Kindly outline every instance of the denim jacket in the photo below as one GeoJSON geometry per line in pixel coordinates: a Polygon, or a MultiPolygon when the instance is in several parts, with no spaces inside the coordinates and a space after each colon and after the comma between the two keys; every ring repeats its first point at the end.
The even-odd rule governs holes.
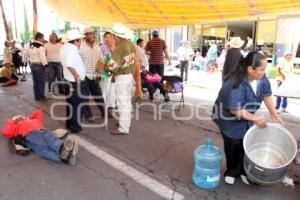
{"type": "Polygon", "coordinates": [[[253,122],[243,119],[241,119],[232,114],[231,111],[234,111],[244,109],[253,114],[259,109],[263,100],[267,96],[271,96],[272,94],[270,83],[268,79],[265,76],[258,81],[256,95],[254,92],[249,82],[248,77],[244,77],[243,81],[237,88],[233,88],[234,80],[230,79],[225,82],[222,87],[215,102],[212,114],[212,119],[218,126],[221,132],[227,136],[232,138],[239,139],[243,138],[245,134],[249,127],[253,125],[253,122]]]}

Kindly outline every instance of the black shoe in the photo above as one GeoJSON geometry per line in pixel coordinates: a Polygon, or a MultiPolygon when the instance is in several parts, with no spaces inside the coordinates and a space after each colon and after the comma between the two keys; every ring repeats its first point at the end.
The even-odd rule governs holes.
{"type": "Polygon", "coordinates": [[[80,128],[76,129],[70,129],[70,132],[73,133],[78,133],[82,131],[82,129],[80,128]]]}
{"type": "Polygon", "coordinates": [[[169,96],[165,96],[164,102],[165,101],[166,102],[170,102],[170,97],[169,96]]]}

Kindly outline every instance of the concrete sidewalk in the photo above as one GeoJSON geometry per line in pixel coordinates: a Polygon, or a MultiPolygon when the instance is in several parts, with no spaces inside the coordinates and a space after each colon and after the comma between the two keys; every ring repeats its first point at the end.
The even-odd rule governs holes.
{"type": "MultiPolygon", "coordinates": [[[[112,136],[103,128],[85,128],[78,136],[105,150],[119,159],[150,177],[180,193],[187,199],[195,199],[265,200],[298,199],[300,195],[300,166],[290,165],[289,175],[297,182],[293,190],[280,184],[268,187],[254,185],[246,186],[239,179],[234,186],[225,185],[223,180],[215,190],[205,190],[198,188],[193,184],[191,179],[193,168],[193,150],[199,145],[203,144],[207,136],[211,137],[216,145],[223,151],[223,143],[217,128],[209,118],[212,102],[210,98],[214,91],[196,87],[186,87],[186,97],[187,105],[179,111],[170,111],[170,105],[163,106],[162,120],[153,120],[158,116],[153,113],[153,107],[149,105],[141,106],[138,118],[133,119],[130,136],[112,136]],[[192,106],[188,106],[188,101],[192,105],[200,102],[202,106],[195,110],[192,106]],[[203,118],[208,120],[198,120],[196,113],[203,118]],[[192,92],[197,98],[189,97],[192,92]],[[183,119],[188,116],[188,120],[183,119]]],[[[17,199],[60,200],[70,199],[77,200],[87,199],[96,200],[121,200],[125,199],[148,200],[164,199],[163,198],[120,172],[114,169],[109,165],[88,152],[82,146],[79,156],[79,164],[73,167],[57,164],[38,158],[33,154],[27,157],[21,157],[12,153],[8,148],[6,139],[1,136],[0,143],[1,168],[0,181],[0,199],[6,199],[13,200],[17,199]]],[[[63,102],[65,101],[52,99],[47,102],[37,102],[33,100],[32,89],[32,83],[28,75],[29,81],[21,83],[14,87],[0,88],[0,96],[1,126],[5,123],[6,119],[17,113],[23,113],[27,114],[40,107],[45,115],[44,124],[50,129],[64,127],[64,122],[51,120],[50,111],[51,105],[56,102],[63,102]]],[[[292,133],[299,135],[300,124],[288,120],[287,125],[292,133]]],[[[65,110],[63,106],[54,108],[54,115],[59,116],[65,116],[65,110]]],[[[115,125],[114,121],[110,120],[109,129],[115,125]]],[[[93,107],[93,113],[98,114],[98,110],[93,107]]],[[[154,101],[155,105],[160,105],[160,101],[154,101]]],[[[225,159],[223,159],[223,172],[225,164],[225,159]]]]}

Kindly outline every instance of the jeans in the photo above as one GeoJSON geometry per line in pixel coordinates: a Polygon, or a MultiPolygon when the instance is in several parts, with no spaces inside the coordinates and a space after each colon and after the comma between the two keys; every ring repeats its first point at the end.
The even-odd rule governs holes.
{"type": "Polygon", "coordinates": [[[287,97],[277,97],[276,100],[276,109],[279,109],[280,107],[281,105],[283,109],[286,109],[288,104],[287,97]],[[281,103],[282,100],[282,105],[281,103]]]}
{"type": "Polygon", "coordinates": [[[43,66],[44,65],[38,64],[31,64],[32,77],[33,81],[34,96],[35,100],[41,100],[45,98],[45,96],[44,91],[45,93],[46,75],[45,70],[43,66]]]}
{"type": "MultiPolygon", "coordinates": [[[[280,109],[281,105],[283,109],[286,109],[288,104],[287,97],[279,97],[279,95],[276,99],[276,105],[275,109],[280,109]],[[281,103],[282,101],[282,105],[281,103]]],[[[282,81],[278,81],[278,87],[279,87],[281,86],[283,82],[282,81]]]]}
{"type": "Polygon", "coordinates": [[[26,136],[25,141],[27,147],[28,147],[35,153],[41,157],[50,160],[60,163],[61,163],[60,152],[60,150],[64,142],[54,135],[52,131],[46,130],[42,129],[44,130],[33,131],[28,135],[26,136]]]}
{"type": "Polygon", "coordinates": [[[164,74],[164,64],[150,64],[149,69],[150,73],[154,74],[157,73],[163,78],[164,74]]]}
{"type": "Polygon", "coordinates": [[[244,139],[237,139],[231,138],[227,136],[223,133],[221,132],[224,142],[224,147],[226,159],[226,167],[225,176],[235,177],[239,177],[241,175],[246,175],[243,164],[244,157],[243,140],[244,139]]]}
{"type": "MultiPolygon", "coordinates": [[[[104,100],[101,89],[99,85],[99,81],[98,79],[94,80],[86,78],[85,77],[85,81],[82,84],[83,90],[83,94],[87,100],[88,102],[88,98],[90,94],[94,97],[94,100],[97,104],[97,106],[100,112],[101,112],[101,115],[104,119],[105,113],[105,105],[104,100]]],[[[85,105],[83,108],[84,115],[87,119],[92,117],[93,116],[89,105],[85,105]]]]}
{"type": "Polygon", "coordinates": [[[188,68],[189,64],[188,61],[180,61],[180,70],[181,74],[180,72],[181,75],[180,75],[182,79],[182,80],[187,81],[188,79],[188,68]],[[183,76],[185,72],[185,79],[183,79],[183,76]]]}
{"type": "MultiPolygon", "coordinates": [[[[55,89],[51,87],[53,82],[57,79],[59,81],[64,81],[63,76],[63,70],[62,66],[60,62],[49,62],[48,65],[49,69],[48,76],[48,86],[49,92],[55,92],[50,90],[53,89],[53,90],[55,89]]],[[[59,93],[64,94],[64,88],[63,84],[58,84],[59,93]]]]}

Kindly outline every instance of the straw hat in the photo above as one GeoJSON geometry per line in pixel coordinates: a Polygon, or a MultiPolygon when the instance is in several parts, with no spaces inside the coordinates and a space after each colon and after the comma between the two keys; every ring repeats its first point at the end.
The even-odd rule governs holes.
{"type": "Polygon", "coordinates": [[[125,39],[129,38],[128,37],[128,28],[124,25],[120,23],[114,23],[113,26],[112,30],[112,34],[117,35],[115,36],[125,39]]]}
{"type": "Polygon", "coordinates": [[[243,46],[244,42],[245,41],[240,39],[242,38],[238,37],[231,37],[233,38],[229,41],[228,45],[229,44],[231,48],[241,48],[243,46]]]}
{"type": "Polygon", "coordinates": [[[67,31],[66,36],[66,41],[70,41],[82,38],[86,37],[85,36],[81,34],[78,30],[74,29],[67,31]]]}

